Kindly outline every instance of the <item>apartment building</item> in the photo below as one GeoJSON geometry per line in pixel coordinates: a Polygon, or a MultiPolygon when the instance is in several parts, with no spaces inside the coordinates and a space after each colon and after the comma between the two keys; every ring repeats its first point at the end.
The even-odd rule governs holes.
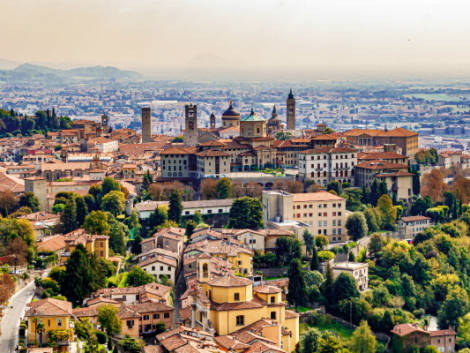
{"type": "Polygon", "coordinates": [[[412,239],[419,233],[430,226],[431,226],[431,218],[424,216],[419,215],[415,216],[402,217],[398,222],[398,229],[400,238],[405,239],[412,239]]]}
{"type": "Polygon", "coordinates": [[[292,194],[282,191],[269,191],[265,190],[262,195],[263,211],[263,215],[265,220],[269,225],[270,221],[274,225],[282,223],[301,223],[315,235],[321,234],[327,236],[330,242],[342,242],[348,239],[345,226],[347,216],[346,205],[346,200],[343,198],[328,192],[322,191],[311,193],[302,193],[292,194]]]}
{"type": "Polygon", "coordinates": [[[325,185],[331,181],[338,181],[342,183],[346,182],[353,183],[354,168],[357,163],[357,150],[351,148],[343,147],[332,148],[328,147],[318,147],[320,148],[310,149],[305,151],[299,152],[299,177],[303,180],[312,180],[319,185],[325,185]]]}
{"type": "Polygon", "coordinates": [[[365,291],[368,287],[368,263],[348,262],[333,263],[332,269],[334,277],[336,277],[341,273],[348,273],[352,275],[356,282],[357,286],[360,291],[365,291]]]}
{"type": "Polygon", "coordinates": [[[196,162],[195,153],[195,148],[191,147],[172,147],[167,149],[160,152],[161,166],[161,174],[162,178],[188,178],[192,177],[192,173],[195,169],[196,162]]]}

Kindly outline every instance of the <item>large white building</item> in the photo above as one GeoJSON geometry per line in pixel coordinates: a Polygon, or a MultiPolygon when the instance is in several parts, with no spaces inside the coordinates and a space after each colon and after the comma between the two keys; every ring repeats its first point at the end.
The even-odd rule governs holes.
{"type": "Polygon", "coordinates": [[[353,172],[354,168],[357,164],[357,150],[345,147],[338,147],[334,148],[328,147],[321,147],[299,152],[299,177],[303,180],[313,180],[316,184],[323,185],[335,180],[342,183],[346,182],[353,183],[354,174],[353,172]]]}

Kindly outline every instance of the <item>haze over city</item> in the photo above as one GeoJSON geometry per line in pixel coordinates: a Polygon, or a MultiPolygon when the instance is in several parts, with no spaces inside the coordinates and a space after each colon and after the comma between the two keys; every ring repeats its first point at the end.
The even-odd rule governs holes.
{"type": "Polygon", "coordinates": [[[132,69],[158,77],[180,76],[186,73],[206,73],[210,78],[231,77],[226,73],[254,74],[254,78],[267,77],[323,78],[344,76],[377,75],[397,74],[466,76],[469,72],[466,65],[470,60],[469,29],[468,16],[470,5],[467,1],[376,1],[370,0],[348,1],[308,1],[304,0],[280,1],[263,0],[223,1],[192,0],[182,1],[119,0],[115,1],[93,0],[72,1],[54,0],[5,0],[0,5],[0,19],[4,35],[0,36],[1,58],[17,62],[45,63],[57,67],[71,67],[81,65],[113,65],[125,69],[132,69]]]}

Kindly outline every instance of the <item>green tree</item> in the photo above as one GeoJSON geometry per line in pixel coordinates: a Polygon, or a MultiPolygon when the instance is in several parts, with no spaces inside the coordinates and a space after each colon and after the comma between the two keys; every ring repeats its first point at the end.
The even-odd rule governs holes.
{"type": "Polygon", "coordinates": [[[296,306],[305,304],[307,297],[305,280],[299,259],[295,259],[291,261],[288,273],[289,281],[288,291],[287,298],[288,302],[296,306]]]}
{"type": "Polygon", "coordinates": [[[79,195],[78,194],[75,198],[76,210],[76,223],[77,227],[79,227],[83,225],[85,218],[88,214],[88,208],[86,203],[83,197],[79,195]]]}
{"type": "Polygon", "coordinates": [[[346,227],[350,236],[354,239],[352,240],[357,240],[367,235],[368,233],[368,229],[366,220],[363,213],[361,212],[354,212],[354,213],[350,215],[347,219],[346,223],[346,227]]]}
{"type": "Polygon", "coordinates": [[[349,273],[342,272],[338,276],[334,282],[332,289],[331,298],[333,305],[344,299],[348,299],[356,297],[359,297],[360,294],[358,290],[356,282],[353,276],[349,273]]]}
{"type": "Polygon", "coordinates": [[[216,185],[217,198],[220,199],[226,199],[231,197],[232,195],[232,183],[230,179],[226,177],[219,179],[216,185]]]}
{"type": "Polygon", "coordinates": [[[88,215],[86,216],[84,222],[83,227],[87,232],[91,234],[95,234],[108,235],[110,230],[110,226],[108,222],[108,214],[103,211],[93,211],[88,215]]]}
{"type": "Polygon", "coordinates": [[[125,206],[125,197],[123,192],[119,191],[113,190],[103,196],[101,203],[101,208],[105,211],[109,212],[115,216],[117,216],[123,213],[125,206]]]}
{"type": "Polygon", "coordinates": [[[121,191],[121,187],[118,181],[110,177],[105,177],[101,185],[100,193],[101,197],[103,197],[107,194],[112,191],[121,191]]]}
{"type": "Polygon", "coordinates": [[[151,275],[146,272],[141,268],[137,266],[133,266],[131,270],[128,273],[128,275],[126,279],[126,285],[129,286],[140,286],[145,284],[150,283],[155,281],[155,278],[151,275]]]}
{"type": "Polygon", "coordinates": [[[229,221],[228,228],[245,229],[245,228],[257,230],[263,227],[263,217],[261,201],[256,198],[246,197],[242,197],[234,200],[230,210],[229,217],[229,221]]]}
{"type": "Polygon", "coordinates": [[[20,196],[18,204],[19,207],[28,207],[30,208],[32,212],[37,212],[40,210],[40,206],[39,201],[33,192],[25,192],[24,194],[20,196]]]}
{"type": "Polygon", "coordinates": [[[393,203],[391,199],[388,195],[382,195],[377,202],[377,206],[380,211],[382,215],[382,228],[392,230],[395,228],[395,223],[397,214],[397,210],[393,207],[393,203]]]}
{"type": "Polygon", "coordinates": [[[367,208],[364,212],[364,214],[369,232],[375,232],[379,230],[379,226],[380,222],[377,212],[378,211],[374,208],[367,208]]]}
{"type": "Polygon", "coordinates": [[[68,199],[70,200],[67,200],[63,211],[60,218],[63,228],[64,233],[67,233],[72,231],[76,229],[77,220],[76,205],[74,200],[72,199],[68,199]]]}
{"type": "Polygon", "coordinates": [[[334,281],[334,277],[332,269],[329,263],[327,265],[325,276],[325,281],[322,283],[321,288],[322,293],[325,298],[326,298],[327,302],[331,302],[331,297],[333,289],[334,281]]]}
{"type": "Polygon", "coordinates": [[[143,345],[141,341],[127,335],[120,341],[119,340],[119,345],[123,348],[124,352],[125,353],[141,353],[143,345]]]}
{"type": "Polygon", "coordinates": [[[311,271],[318,271],[319,269],[319,260],[317,252],[316,246],[313,246],[312,249],[312,255],[311,259],[310,266],[311,271]]]}
{"type": "Polygon", "coordinates": [[[350,347],[349,347],[352,353],[376,353],[376,339],[371,330],[366,320],[361,322],[359,327],[355,329],[351,338],[350,347]]]}
{"type": "Polygon", "coordinates": [[[140,254],[141,252],[141,243],[143,239],[142,238],[140,235],[137,235],[132,242],[131,252],[134,254],[140,254]]]}
{"type": "Polygon", "coordinates": [[[193,220],[189,220],[186,224],[185,231],[185,235],[189,237],[193,234],[194,230],[195,229],[197,225],[196,224],[193,220]]]}
{"type": "Polygon", "coordinates": [[[459,322],[458,319],[466,314],[467,312],[469,300],[467,293],[461,287],[455,286],[454,288],[450,289],[448,293],[444,302],[438,312],[438,324],[441,329],[446,329],[451,326],[454,327],[458,327],[459,322]]]}
{"type": "Polygon", "coordinates": [[[326,236],[322,235],[317,235],[315,238],[315,244],[318,249],[322,250],[324,249],[328,246],[329,242],[328,238],[326,236]]]}
{"type": "Polygon", "coordinates": [[[307,254],[310,254],[312,251],[314,244],[314,238],[312,234],[306,229],[303,234],[304,243],[305,245],[307,254]]]}
{"type": "Polygon", "coordinates": [[[118,309],[112,305],[107,304],[99,307],[98,310],[98,322],[108,335],[116,335],[120,334],[121,330],[121,321],[117,315],[118,309]]]}
{"type": "Polygon", "coordinates": [[[125,237],[130,233],[128,227],[124,224],[115,220],[109,223],[111,224],[109,234],[109,246],[114,252],[122,255],[126,255],[125,237]]]}
{"type": "Polygon", "coordinates": [[[464,342],[469,343],[470,343],[470,313],[466,313],[463,317],[458,318],[459,323],[458,328],[458,335],[464,342]]]}
{"type": "Polygon", "coordinates": [[[319,339],[318,337],[317,346],[318,344],[317,353],[341,353],[343,348],[340,339],[331,332],[329,331],[325,331],[319,339]]]}
{"type": "Polygon", "coordinates": [[[301,256],[301,245],[299,240],[289,237],[282,236],[276,239],[275,248],[275,253],[277,257],[278,263],[281,267],[287,264],[291,261],[295,259],[299,259],[301,256]]]}
{"type": "Polygon", "coordinates": [[[142,186],[142,187],[144,190],[148,190],[149,186],[153,183],[153,179],[148,169],[144,175],[142,186]]]}
{"type": "Polygon", "coordinates": [[[151,230],[165,223],[168,219],[168,213],[165,207],[157,207],[151,214],[149,218],[149,227],[151,230]]]}
{"type": "Polygon", "coordinates": [[[331,190],[335,191],[337,195],[341,195],[342,191],[342,186],[340,182],[335,180],[330,182],[329,182],[326,187],[326,190],[331,191],[331,190]]]}
{"type": "Polygon", "coordinates": [[[168,219],[175,222],[179,224],[181,221],[181,217],[183,209],[181,193],[177,190],[173,189],[170,194],[169,207],[168,215],[168,219]]]}
{"type": "Polygon", "coordinates": [[[300,353],[309,353],[316,352],[317,348],[318,338],[322,336],[319,330],[315,328],[310,328],[303,336],[302,341],[301,348],[302,346],[300,353]]]}

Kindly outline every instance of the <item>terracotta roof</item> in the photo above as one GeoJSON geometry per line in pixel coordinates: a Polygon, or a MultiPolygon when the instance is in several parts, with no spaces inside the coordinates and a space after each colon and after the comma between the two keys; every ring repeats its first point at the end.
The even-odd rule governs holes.
{"type": "Polygon", "coordinates": [[[408,167],[406,164],[392,163],[384,161],[370,161],[357,164],[357,168],[369,169],[373,170],[390,169],[408,169],[408,167]]]}
{"type": "Polygon", "coordinates": [[[362,152],[358,154],[358,160],[378,160],[397,159],[408,159],[408,157],[404,155],[398,153],[392,152],[362,152]]]}
{"type": "Polygon", "coordinates": [[[387,130],[358,129],[354,129],[347,131],[342,134],[345,136],[356,136],[365,135],[381,137],[406,137],[417,136],[418,133],[402,128],[395,128],[397,129],[387,130]]]}
{"type": "Polygon", "coordinates": [[[25,317],[43,316],[72,316],[72,303],[69,302],[51,298],[46,298],[29,304],[30,309],[26,312],[25,317]]]}
{"type": "Polygon", "coordinates": [[[226,276],[217,278],[209,280],[209,284],[212,286],[221,287],[237,287],[246,286],[252,284],[252,281],[246,278],[237,276],[226,276]]]}
{"type": "Polygon", "coordinates": [[[163,351],[162,346],[158,345],[147,345],[143,347],[144,353],[163,353],[163,351]]]}
{"type": "Polygon", "coordinates": [[[195,147],[170,147],[160,152],[160,155],[181,155],[194,154],[196,151],[195,147]]]}
{"type": "Polygon", "coordinates": [[[37,248],[38,252],[48,252],[53,251],[55,252],[65,248],[66,247],[65,238],[63,235],[52,235],[54,236],[49,236],[42,239],[38,242],[37,243],[37,248]]]}
{"type": "Polygon", "coordinates": [[[82,308],[76,308],[72,309],[72,313],[75,317],[79,318],[88,317],[94,317],[98,316],[98,308],[96,307],[84,307],[82,308]]]}
{"type": "Polygon", "coordinates": [[[423,333],[427,333],[426,331],[419,327],[415,324],[411,324],[405,323],[406,324],[401,324],[395,325],[391,332],[392,333],[401,337],[406,336],[412,333],[417,331],[423,333]]]}
{"type": "Polygon", "coordinates": [[[252,344],[250,348],[243,353],[257,353],[266,352],[271,353],[275,352],[282,353],[286,352],[286,351],[277,347],[278,346],[268,344],[264,342],[258,341],[257,341],[252,344]]]}
{"type": "Polygon", "coordinates": [[[160,341],[161,345],[168,351],[170,352],[174,350],[187,344],[188,343],[177,335],[174,335],[168,338],[167,338],[160,341]]]}
{"type": "Polygon", "coordinates": [[[200,353],[200,351],[196,348],[191,345],[189,343],[185,345],[176,349],[175,350],[176,353],[200,353]]]}
{"type": "Polygon", "coordinates": [[[250,345],[239,341],[233,337],[229,335],[224,335],[226,336],[218,336],[214,337],[215,342],[221,346],[223,348],[227,350],[237,351],[240,350],[244,350],[249,349],[250,345]]]}
{"type": "Polygon", "coordinates": [[[448,330],[443,330],[429,331],[430,336],[434,337],[439,336],[448,336],[452,335],[455,336],[456,334],[456,332],[455,331],[451,329],[446,329],[448,330]]]}
{"type": "Polygon", "coordinates": [[[25,191],[24,182],[24,180],[18,179],[12,176],[8,175],[4,173],[0,173],[0,192],[3,192],[10,191],[14,193],[21,193],[25,191]]]}
{"type": "Polygon", "coordinates": [[[274,286],[266,285],[262,285],[254,288],[254,291],[259,293],[266,294],[270,294],[281,293],[282,290],[279,288],[274,286]]]}
{"type": "Polygon", "coordinates": [[[430,220],[430,218],[425,216],[419,215],[415,215],[417,216],[412,216],[402,217],[401,220],[405,222],[419,221],[424,220],[430,220]]]}
{"type": "Polygon", "coordinates": [[[293,311],[289,310],[285,310],[285,319],[289,319],[298,317],[301,316],[297,313],[293,311]]]}
{"type": "Polygon", "coordinates": [[[317,191],[319,192],[307,193],[301,193],[293,194],[294,196],[294,202],[300,202],[321,201],[345,201],[342,197],[335,195],[326,191],[317,191]]]}
{"type": "Polygon", "coordinates": [[[223,304],[212,303],[211,308],[217,311],[230,311],[239,310],[256,309],[264,307],[261,303],[256,300],[252,300],[250,301],[235,303],[221,303],[223,304]]]}
{"type": "Polygon", "coordinates": [[[167,258],[167,257],[156,255],[158,256],[153,256],[143,261],[138,263],[137,266],[142,267],[155,263],[162,263],[175,268],[177,267],[177,263],[176,260],[167,258]]]}
{"type": "Polygon", "coordinates": [[[197,156],[202,157],[230,157],[230,154],[227,153],[222,151],[212,150],[208,150],[200,152],[199,153],[198,151],[197,156]]]}

